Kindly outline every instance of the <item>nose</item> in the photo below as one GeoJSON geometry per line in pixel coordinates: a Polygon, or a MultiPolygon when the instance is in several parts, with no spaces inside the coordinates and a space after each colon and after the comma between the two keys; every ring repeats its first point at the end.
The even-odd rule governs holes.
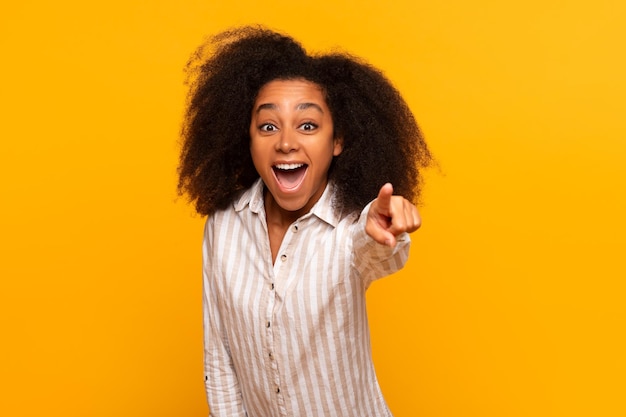
{"type": "Polygon", "coordinates": [[[284,153],[289,153],[293,151],[297,150],[299,145],[298,142],[297,134],[287,131],[282,131],[280,135],[278,135],[278,139],[276,145],[276,151],[284,153]]]}

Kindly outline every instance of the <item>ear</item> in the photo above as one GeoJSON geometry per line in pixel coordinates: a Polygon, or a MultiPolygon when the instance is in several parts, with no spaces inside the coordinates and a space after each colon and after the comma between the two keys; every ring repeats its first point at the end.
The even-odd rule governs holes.
{"type": "Polygon", "coordinates": [[[341,138],[335,138],[333,144],[333,156],[337,156],[340,155],[343,149],[343,139],[341,138]]]}

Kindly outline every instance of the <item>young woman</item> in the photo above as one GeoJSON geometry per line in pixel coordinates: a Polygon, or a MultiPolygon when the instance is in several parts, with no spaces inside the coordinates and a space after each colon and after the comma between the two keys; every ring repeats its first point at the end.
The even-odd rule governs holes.
{"type": "Polygon", "coordinates": [[[346,54],[309,55],[293,38],[264,29],[247,27],[219,34],[199,50],[189,64],[191,90],[184,128],[179,176],[179,192],[187,194],[199,213],[208,215],[203,246],[205,357],[205,381],[211,416],[391,416],[377,381],[372,361],[364,294],[373,281],[401,269],[408,257],[410,240],[408,234],[420,227],[420,217],[414,204],[419,195],[420,169],[430,164],[432,159],[412,114],[398,92],[378,70],[346,54]]]}

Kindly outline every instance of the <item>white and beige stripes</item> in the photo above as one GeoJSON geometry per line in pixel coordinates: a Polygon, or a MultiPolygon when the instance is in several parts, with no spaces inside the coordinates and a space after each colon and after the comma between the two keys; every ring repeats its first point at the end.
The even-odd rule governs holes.
{"type": "Polygon", "coordinates": [[[364,231],[366,207],[359,220],[356,215],[340,217],[331,208],[332,193],[330,185],[310,212],[293,223],[285,236],[274,266],[271,259],[263,202],[263,185],[260,180],[228,210],[217,212],[207,220],[203,247],[204,269],[205,380],[211,416],[216,417],[391,416],[378,384],[372,362],[365,302],[365,292],[373,280],[399,270],[407,259],[410,242],[407,234],[400,235],[395,249],[376,244],[364,231]]]}

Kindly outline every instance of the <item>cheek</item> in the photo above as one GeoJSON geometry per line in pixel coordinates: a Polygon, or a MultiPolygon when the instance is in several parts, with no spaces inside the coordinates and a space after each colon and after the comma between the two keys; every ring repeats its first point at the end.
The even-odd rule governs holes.
{"type": "Polygon", "coordinates": [[[253,157],[256,155],[260,154],[261,151],[259,141],[252,137],[251,138],[249,144],[249,148],[250,152],[253,157]]]}
{"type": "Polygon", "coordinates": [[[267,149],[258,141],[251,139],[249,147],[251,158],[254,165],[257,170],[262,167],[267,165],[268,158],[267,153],[267,149]]]}
{"type": "Polygon", "coordinates": [[[249,150],[251,158],[256,168],[257,165],[258,159],[258,152],[255,147],[254,143],[251,141],[249,146],[249,150]]]}

